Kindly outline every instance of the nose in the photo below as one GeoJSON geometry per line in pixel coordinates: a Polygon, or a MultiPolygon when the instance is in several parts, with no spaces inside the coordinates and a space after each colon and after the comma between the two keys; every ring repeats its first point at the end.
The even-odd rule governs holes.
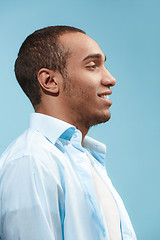
{"type": "Polygon", "coordinates": [[[113,86],[116,84],[116,80],[106,68],[105,68],[103,76],[101,81],[102,85],[108,86],[108,85],[112,87],[113,86]]]}

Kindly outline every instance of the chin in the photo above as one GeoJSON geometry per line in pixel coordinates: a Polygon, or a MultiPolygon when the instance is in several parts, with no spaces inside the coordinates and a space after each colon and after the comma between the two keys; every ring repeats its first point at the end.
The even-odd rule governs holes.
{"type": "Polygon", "coordinates": [[[90,126],[92,126],[107,122],[107,120],[108,122],[111,117],[110,111],[109,113],[102,115],[104,116],[100,115],[102,116],[97,116],[93,119],[92,120],[90,124],[90,126]]]}
{"type": "Polygon", "coordinates": [[[100,123],[104,123],[110,120],[111,116],[112,115],[109,114],[105,115],[102,119],[98,119],[100,120],[100,123]]]}
{"type": "Polygon", "coordinates": [[[107,111],[102,115],[102,113],[100,117],[99,115],[99,119],[100,123],[104,123],[108,121],[109,121],[110,117],[111,119],[111,114],[109,110],[107,111]]]}

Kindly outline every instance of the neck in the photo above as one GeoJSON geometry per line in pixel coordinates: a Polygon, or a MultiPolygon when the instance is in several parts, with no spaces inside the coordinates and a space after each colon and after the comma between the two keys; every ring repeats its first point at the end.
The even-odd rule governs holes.
{"type": "Polygon", "coordinates": [[[69,123],[76,127],[82,134],[82,144],[83,142],[83,141],[89,130],[89,128],[85,127],[83,124],[79,123],[76,121],[74,122],[73,120],[72,122],[70,121],[69,123]]]}
{"type": "Polygon", "coordinates": [[[63,112],[59,110],[60,111],[55,110],[55,109],[50,107],[50,105],[44,106],[41,104],[40,106],[36,107],[35,108],[35,112],[38,113],[44,114],[61,120],[70,124],[74,126],[80,131],[81,131],[82,135],[82,144],[84,139],[84,138],[87,134],[89,130],[89,127],[85,126],[85,123],[80,119],[74,119],[74,113],[70,113],[69,115],[69,111],[64,110],[63,112]]]}

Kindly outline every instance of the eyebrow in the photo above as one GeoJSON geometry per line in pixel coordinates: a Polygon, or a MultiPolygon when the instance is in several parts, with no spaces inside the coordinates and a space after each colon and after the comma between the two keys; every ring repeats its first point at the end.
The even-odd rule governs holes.
{"type": "MultiPolygon", "coordinates": [[[[98,53],[96,54],[91,54],[84,58],[83,61],[90,59],[102,59],[103,57],[103,55],[98,53]]],[[[106,59],[106,55],[104,55],[104,62],[105,62],[107,58],[106,59]]]]}

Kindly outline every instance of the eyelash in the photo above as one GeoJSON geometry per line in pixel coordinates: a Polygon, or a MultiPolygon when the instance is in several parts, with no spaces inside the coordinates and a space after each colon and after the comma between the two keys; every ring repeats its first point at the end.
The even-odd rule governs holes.
{"type": "Polygon", "coordinates": [[[86,67],[90,69],[95,69],[97,66],[95,63],[94,65],[88,66],[86,67]]]}

